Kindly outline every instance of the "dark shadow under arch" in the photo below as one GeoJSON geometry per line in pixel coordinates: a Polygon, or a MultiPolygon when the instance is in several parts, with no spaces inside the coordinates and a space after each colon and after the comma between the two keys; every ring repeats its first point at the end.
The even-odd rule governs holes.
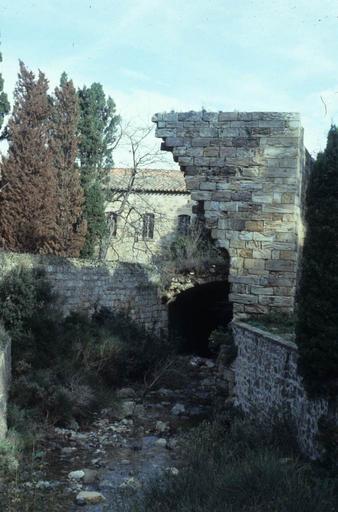
{"type": "Polygon", "coordinates": [[[232,320],[232,306],[228,299],[229,291],[229,285],[227,281],[216,281],[210,283],[200,284],[180,293],[173,302],[169,304],[169,328],[170,336],[180,338],[182,342],[183,351],[187,353],[194,353],[201,356],[209,356],[208,341],[211,332],[218,326],[225,326],[232,320]]]}

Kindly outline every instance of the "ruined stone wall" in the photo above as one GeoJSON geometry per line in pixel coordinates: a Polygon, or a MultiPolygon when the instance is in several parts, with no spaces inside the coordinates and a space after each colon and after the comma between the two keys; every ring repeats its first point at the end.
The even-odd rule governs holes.
{"type": "Polygon", "coordinates": [[[106,307],[115,311],[125,312],[133,320],[148,330],[152,330],[158,334],[163,330],[167,331],[167,308],[162,304],[157,281],[157,277],[149,267],[139,265],[123,263],[102,264],[83,260],[43,256],[35,256],[23,254],[1,253],[0,258],[0,278],[17,265],[21,265],[27,268],[39,268],[45,270],[47,278],[58,295],[62,312],[66,315],[71,311],[84,311],[93,312],[95,308],[106,307]]]}
{"type": "Polygon", "coordinates": [[[305,152],[299,114],[291,113],[253,112],[249,113],[227,112],[211,113],[203,111],[198,112],[154,114],[153,120],[157,126],[156,135],[163,139],[162,149],[171,152],[185,174],[187,186],[193,200],[197,202],[196,211],[204,220],[218,246],[224,248],[229,252],[231,260],[230,265],[231,299],[234,304],[234,312],[237,318],[274,311],[289,312],[293,310],[295,294],[298,256],[303,237],[301,210],[302,184],[305,164],[305,152]]]}
{"type": "Polygon", "coordinates": [[[296,428],[299,443],[302,451],[309,457],[316,458],[319,454],[316,436],[318,432],[318,420],[323,415],[327,415],[329,411],[329,402],[323,399],[310,400],[305,391],[302,380],[297,371],[297,364],[298,354],[297,347],[294,343],[245,323],[234,321],[232,325],[235,343],[238,349],[238,355],[230,369],[225,370],[225,377],[231,384],[235,382],[233,390],[236,404],[240,406],[244,412],[257,418],[268,421],[277,413],[291,418],[296,428]]]}

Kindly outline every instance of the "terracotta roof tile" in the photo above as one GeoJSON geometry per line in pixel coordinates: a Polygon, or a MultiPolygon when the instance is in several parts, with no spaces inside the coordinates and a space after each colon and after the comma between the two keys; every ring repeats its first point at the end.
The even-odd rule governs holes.
{"type": "MultiPolygon", "coordinates": [[[[186,192],[186,185],[183,173],[179,170],[165,169],[142,169],[137,172],[133,186],[133,190],[143,191],[174,192],[186,192]]],[[[122,190],[127,189],[130,182],[132,171],[131,169],[123,168],[115,168],[110,171],[110,188],[122,190]]]]}

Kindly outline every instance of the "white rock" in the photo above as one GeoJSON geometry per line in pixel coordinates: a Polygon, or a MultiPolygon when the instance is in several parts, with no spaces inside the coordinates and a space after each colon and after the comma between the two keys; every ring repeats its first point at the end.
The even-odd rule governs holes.
{"type": "Polygon", "coordinates": [[[102,503],[100,502],[106,501],[104,497],[101,493],[92,491],[82,491],[77,495],[75,500],[78,505],[84,505],[88,504],[92,505],[102,503]]]}
{"type": "Polygon", "coordinates": [[[163,447],[167,447],[167,440],[164,438],[159,438],[156,442],[155,444],[158,446],[163,447]]]}
{"type": "Polygon", "coordinates": [[[167,429],[168,431],[168,424],[162,421],[157,421],[156,424],[156,431],[161,433],[166,431],[167,429]]]}
{"type": "Polygon", "coordinates": [[[165,471],[170,474],[174,476],[177,476],[179,474],[179,470],[175,467],[167,467],[165,471]]]}
{"type": "Polygon", "coordinates": [[[65,447],[61,449],[61,453],[64,455],[66,455],[70,454],[77,449],[74,447],[65,447]]]}
{"type": "Polygon", "coordinates": [[[68,474],[68,478],[72,480],[80,480],[84,478],[85,472],[82,470],[75,470],[77,471],[73,471],[68,474]]]}
{"type": "Polygon", "coordinates": [[[184,404],[176,403],[171,410],[171,413],[174,415],[178,416],[185,413],[186,411],[184,404]]]}

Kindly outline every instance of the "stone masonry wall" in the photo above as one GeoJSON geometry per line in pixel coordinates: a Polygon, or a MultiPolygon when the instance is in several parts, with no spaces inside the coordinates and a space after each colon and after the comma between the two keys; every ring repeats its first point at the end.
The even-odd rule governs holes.
{"type": "Polygon", "coordinates": [[[11,341],[5,341],[7,342],[0,346],[0,439],[3,439],[5,437],[7,430],[7,404],[11,373],[11,341]]]}
{"type": "Polygon", "coordinates": [[[133,320],[148,330],[152,330],[158,334],[167,330],[167,308],[162,304],[155,277],[149,267],[139,265],[123,263],[115,263],[107,265],[82,260],[42,256],[34,256],[23,254],[1,253],[0,258],[0,277],[17,265],[22,265],[28,268],[39,268],[44,270],[48,279],[59,297],[60,305],[65,316],[72,310],[93,312],[95,308],[106,307],[116,311],[125,312],[133,320]]]}
{"type": "Polygon", "coordinates": [[[226,249],[230,256],[230,273],[231,291],[230,300],[234,303],[234,316],[244,318],[253,314],[263,314],[273,310],[291,312],[294,305],[299,249],[302,244],[303,234],[301,210],[302,183],[306,165],[306,156],[299,113],[249,112],[226,112],[212,113],[203,111],[180,113],[173,112],[155,114],[153,120],[157,126],[156,135],[163,139],[162,149],[171,152],[185,174],[187,186],[193,200],[197,202],[196,211],[204,220],[218,246],[226,249]]]}
{"type": "Polygon", "coordinates": [[[329,411],[329,404],[327,400],[310,400],[307,396],[301,378],[297,372],[297,360],[298,356],[297,347],[294,343],[245,323],[233,321],[232,326],[235,343],[238,349],[238,355],[231,368],[225,371],[225,379],[234,385],[234,390],[235,403],[241,407],[243,411],[263,420],[270,420],[276,412],[291,417],[296,428],[300,446],[304,454],[312,458],[316,458],[319,452],[316,438],[318,431],[318,420],[323,415],[327,415],[329,411]]]}

